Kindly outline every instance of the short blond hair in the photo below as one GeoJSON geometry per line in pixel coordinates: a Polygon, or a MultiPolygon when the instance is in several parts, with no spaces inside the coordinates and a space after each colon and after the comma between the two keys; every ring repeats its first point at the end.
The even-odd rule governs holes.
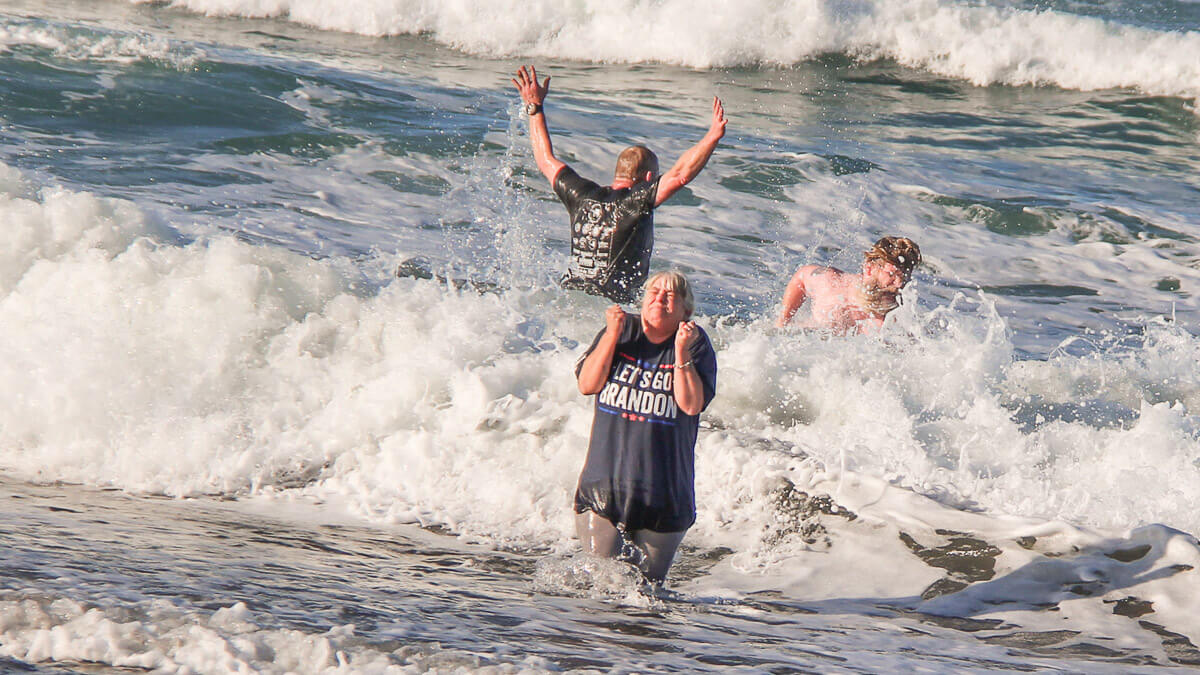
{"type": "Polygon", "coordinates": [[[643,301],[653,285],[660,280],[665,281],[668,289],[675,293],[678,301],[682,304],[684,311],[684,320],[689,320],[693,315],[695,308],[695,297],[689,282],[682,272],[674,270],[655,273],[648,278],[643,287],[643,301]]]}
{"type": "Polygon", "coordinates": [[[614,179],[623,179],[637,182],[642,178],[647,171],[657,175],[659,168],[658,157],[644,145],[634,145],[623,150],[618,157],[614,175],[614,179]]]}

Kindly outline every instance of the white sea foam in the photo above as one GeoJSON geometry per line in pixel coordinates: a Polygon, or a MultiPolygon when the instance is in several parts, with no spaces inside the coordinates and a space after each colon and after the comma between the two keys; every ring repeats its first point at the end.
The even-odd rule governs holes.
{"type": "MultiPolygon", "coordinates": [[[[592,412],[569,375],[581,343],[590,339],[603,306],[539,289],[486,295],[413,279],[384,280],[379,292],[362,291],[361,273],[339,258],[322,261],[221,236],[185,244],[128,203],[48,188],[34,198],[9,195],[0,204],[11,231],[0,251],[3,393],[4,465],[25,475],[180,494],[276,489],[306,483],[326,497],[340,497],[369,517],[438,523],[489,539],[543,543],[567,536],[570,524],[561,516],[584,452],[592,412]]],[[[755,444],[788,448],[783,455],[879,476],[921,492],[1002,511],[1110,527],[1159,522],[1197,532],[1200,483],[1179,480],[1195,458],[1200,382],[1193,373],[1197,340],[1172,326],[1152,327],[1142,342],[1040,361],[1017,361],[1004,324],[985,298],[962,297],[951,305],[924,311],[912,302],[893,315],[889,338],[830,341],[814,335],[778,333],[762,325],[702,319],[719,346],[722,387],[708,414],[716,429],[702,434],[700,485],[708,485],[706,462],[729,457],[776,457],[755,444]]],[[[720,512],[738,502],[715,485],[703,488],[701,503],[720,512]]],[[[19,195],[31,191],[10,175],[19,195]]]]}
{"type": "MultiPolygon", "coordinates": [[[[370,673],[480,672],[480,659],[475,655],[427,646],[402,646],[389,653],[362,646],[351,624],[336,626],[321,635],[260,626],[258,619],[242,602],[210,612],[182,610],[164,600],[129,603],[114,602],[108,607],[82,604],[68,597],[50,597],[32,592],[9,592],[0,598],[0,654],[29,663],[91,663],[166,673],[207,673],[226,672],[339,674],[370,673]]],[[[485,671],[499,674],[548,670],[545,659],[529,657],[510,663],[491,664],[485,671]]]]}
{"type": "Polygon", "coordinates": [[[1150,30],[1061,12],[1000,9],[944,0],[871,0],[849,3],[820,0],[760,1],[735,5],[714,0],[697,3],[689,0],[560,3],[549,0],[484,2],[461,0],[434,3],[418,0],[174,0],[173,5],[212,15],[284,18],[325,29],[373,35],[427,34],[444,43],[475,54],[502,57],[520,56],[610,62],[661,62],[705,68],[798,63],[832,51],[866,59],[891,58],[904,64],[983,85],[1049,85],[1086,90],[1133,86],[1150,93],[1193,97],[1200,93],[1200,33],[1150,30]]]}
{"type": "MultiPolygon", "coordinates": [[[[837,511],[797,517],[787,506],[769,515],[765,529],[760,522],[726,522],[727,529],[744,534],[740,548],[703,579],[685,587],[690,592],[710,592],[716,587],[738,595],[768,590],[803,599],[805,606],[822,613],[837,613],[895,603],[929,615],[982,619],[1032,632],[1056,632],[1066,627],[1106,641],[1108,647],[1161,653],[1160,636],[1149,626],[1131,623],[1121,604],[1154,612],[1145,619],[1195,638],[1200,633],[1193,573],[1200,561],[1200,546],[1193,536],[1170,528],[1149,526],[1107,536],[1058,521],[985,515],[951,509],[874,478],[795,466],[787,475],[787,487],[794,500],[810,495],[836,495],[837,511]]],[[[733,462],[726,465],[737,485],[749,472],[763,476],[764,471],[733,462]]]]}
{"type": "MultiPolygon", "coordinates": [[[[566,552],[573,546],[568,504],[586,447],[591,418],[589,400],[577,393],[571,372],[582,345],[599,329],[604,303],[537,288],[485,294],[418,279],[370,279],[344,258],[319,260],[222,236],[187,242],[128,203],[60,189],[37,190],[11,169],[0,174],[0,212],[10,231],[0,244],[0,325],[0,466],[18,478],[70,481],[179,495],[211,493],[318,499],[375,522],[414,522],[445,527],[474,542],[566,552]]],[[[1200,481],[1193,479],[1200,438],[1197,339],[1170,325],[1151,325],[1145,337],[1073,356],[1069,346],[1042,361],[1018,361],[1005,324],[985,295],[964,295],[948,305],[927,309],[912,301],[891,315],[884,337],[834,340],[709,316],[699,318],[718,348],[719,388],[696,452],[699,520],[688,537],[693,546],[731,548],[738,574],[761,574],[821,550],[801,533],[810,517],[795,510],[797,493],[830,495],[859,518],[823,517],[846,556],[905,557],[897,532],[934,540],[937,530],[968,530],[1003,541],[1004,564],[1015,570],[1032,561],[1012,541],[1026,535],[1082,541],[1100,556],[1060,570],[1068,578],[1126,540],[1160,546],[1162,565],[1191,565],[1189,552],[1160,526],[1200,532],[1200,481]]],[[[894,598],[919,594],[938,574],[917,562],[863,591],[894,598]]],[[[795,573],[787,583],[812,598],[825,577],[795,573]]],[[[1175,580],[1144,590],[1170,607],[1175,580]]]]}
{"type": "Polygon", "coordinates": [[[8,51],[18,47],[32,46],[50,50],[60,57],[68,59],[102,61],[126,64],[144,60],[151,60],[170,65],[178,69],[190,68],[198,59],[203,58],[203,51],[193,48],[183,48],[163,37],[144,34],[71,29],[52,23],[11,20],[0,24],[0,50],[8,51]]]}

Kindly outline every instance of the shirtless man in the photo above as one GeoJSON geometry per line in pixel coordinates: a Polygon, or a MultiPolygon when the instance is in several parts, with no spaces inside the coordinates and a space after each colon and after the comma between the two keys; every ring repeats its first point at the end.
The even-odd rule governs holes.
{"type": "Polygon", "coordinates": [[[865,254],[861,273],[854,274],[823,266],[807,265],[800,267],[790,281],[784,293],[781,313],[776,325],[781,327],[787,325],[799,308],[807,302],[811,314],[800,324],[804,327],[828,329],[839,335],[868,332],[881,326],[887,313],[898,306],[897,296],[921,260],[919,247],[910,239],[890,236],[881,238],[865,254]]]}
{"type": "Polygon", "coordinates": [[[657,156],[644,146],[630,146],[619,155],[611,186],[603,186],[583,178],[554,155],[543,108],[550,78],[539,85],[534,67],[523,66],[512,81],[520,93],[529,119],[532,148],[539,168],[569,212],[571,225],[571,260],[561,285],[624,303],[634,302],[648,275],[654,240],[652,211],[700,174],[725,131],[726,121],[721,101],[714,96],[710,127],[704,138],[683,154],[671,169],[660,176],[657,156]]]}

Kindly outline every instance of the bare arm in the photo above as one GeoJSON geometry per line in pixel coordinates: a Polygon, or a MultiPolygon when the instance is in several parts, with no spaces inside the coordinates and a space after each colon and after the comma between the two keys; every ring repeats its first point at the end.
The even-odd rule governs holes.
{"type": "Polygon", "coordinates": [[[787,325],[796,312],[807,298],[808,292],[805,284],[810,272],[810,266],[803,266],[798,269],[789,282],[784,293],[782,303],[782,309],[776,325],[780,327],[787,325]]]}
{"type": "Polygon", "coordinates": [[[545,78],[545,82],[539,86],[535,68],[531,66],[522,66],[517,72],[517,78],[511,79],[519,92],[524,103],[538,105],[539,111],[529,116],[531,143],[538,168],[553,186],[557,174],[566,165],[554,155],[544,111],[541,107],[548,92],[549,77],[545,78]]]}
{"type": "Polygon", "coordinates": [[[699,333],[693,321],[688,321],[680,324],[675,337],[675,364],[673,386],[673,396],[680,409],[688,415],[698,415],[704,407],[704,398],[703,385],[695,366],[692,362],[691,347],[698,339],[699,333]]]}
{"type": "Polygon", "coordinates": [[[596,346],[584,361],[577,378],[578,390],[585,395],[598,394],[604,387],[611,369],[616,347],[628,315],[615,303],[606,310],[606,331],[596,346]]]}
{"type": "Polygon", "coordinates": [[[697,176],[705,166],[718,143],[724,135],[727,121],[724,115],[723,106],[719,98],[713,97],[712,118],[709,130],[699,142],[683,154],[671,169],[662,175],[657,190],[655,206],[660,205],[697,176]]]}

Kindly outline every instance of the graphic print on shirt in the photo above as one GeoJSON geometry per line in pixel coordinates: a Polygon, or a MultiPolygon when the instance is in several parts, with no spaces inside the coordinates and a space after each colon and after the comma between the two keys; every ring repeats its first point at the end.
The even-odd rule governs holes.
{"type": "Polygon", "coordinates": [[[573,223],[572,236],[572,271],[576,276],[587,279],[597,279],[611,264],[618,219],[615,213],[619,205],[614,203],[607,203],[586,199],[580,203],[573,223]]]}
{"type": "Polygon", "coordinates": [[[673,365],[642,362],[622,352],[618,352],[613,370],[597,401],[598,411],[620,416],[631,421],[675,425],[678,409],[673,393],[673,365]]]}

